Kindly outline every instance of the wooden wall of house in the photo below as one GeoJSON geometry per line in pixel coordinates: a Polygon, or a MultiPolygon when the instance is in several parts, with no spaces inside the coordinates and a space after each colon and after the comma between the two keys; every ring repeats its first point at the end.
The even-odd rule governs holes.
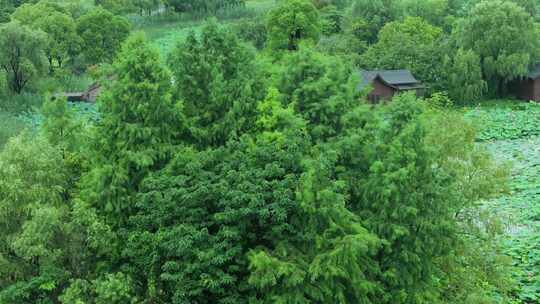
{"type": "Polygon", "coordinates": [[[531,100],[538,101],[540,101],[540,78],[538,78],[534,80],[533,92],[533,96],[532,96],[531,100]]]}
{"type": "Polygon", "coordinates": [[[534,80],[528,79],[524,79],[517,82],[512,85],[512,89],[518,98],[525,100],[529,100],[540,101],[540,78],[534,80]]]}
{"type": "Polygon", "coordinates": [[[368,100],[372,101],[379,100],[387,100],[391,99],[394,95],[395,93],[395,89],[388,86],[387,85],[376,78],[371,84],[372,88],[373,88],[371,92],[370,92],[368,96],[368,100]]]}

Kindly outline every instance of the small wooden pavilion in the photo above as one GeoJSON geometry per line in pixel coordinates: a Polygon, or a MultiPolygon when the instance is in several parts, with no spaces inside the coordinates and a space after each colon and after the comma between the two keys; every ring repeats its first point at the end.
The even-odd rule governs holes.
{"type": "Polygon", "coordinates": [[[368,71],[362,70],[359,72],[360,82],[356,89],[361,90],[370,85],[372,89],[368,95],[368,100],[372,103],[378,103],[382,100],[390,100],[395,94],[408,91],[415,91],[418,96],[423,96],[426,88],[422,83],[415,78],[409,70],[380,70],[368,71]]]}
{"type": "Polygon", "coordinates": [[[86,91],[82,92],[67,92],[55,94],[55,97],[63,97],[67,99],[68,101],[73,102],[85,102],[94,103],[101,92],[102,91],[102,87],[98,82],[94,82],[86,91]]]}

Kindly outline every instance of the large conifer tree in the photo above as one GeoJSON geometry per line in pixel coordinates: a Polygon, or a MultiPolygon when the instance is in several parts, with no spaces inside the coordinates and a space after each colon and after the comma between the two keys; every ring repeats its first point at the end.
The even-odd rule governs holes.
{"type": "Polygon", "coordinates": [[[166,162],[180,129],[180,108],[171,98],[171,79],[170,74],[160,61],[158,52],[149,47],[142,36],[134,36],[125,43],[113,70],[115,79],[99,99],[99,106],[102,117],[95,130],[95,147],[93,169],[88,178],[90,189],[86,189],[87,199],[107,213],[114,214],[109,219],[114,222],[126,217],[133,208],[133,199],[139,188],[139,184],[147,174],[162,167],[166,162]]]}
{"type": "Polygon", "coordinates": [[[200,146],[224,144],[229,138],[235,138],[253,128],[255,114],[257,102],[264,97],[264,87],[260,79],[254,55],[247,46],[243,45],[235,35],[211,21],[203,29],[199,38],[195,33],[191,33],[186,42],[179,44],[171,54],[168,60],[174,75],[177,96],[184,102],[186,114],[194,143],[200,146]]]}

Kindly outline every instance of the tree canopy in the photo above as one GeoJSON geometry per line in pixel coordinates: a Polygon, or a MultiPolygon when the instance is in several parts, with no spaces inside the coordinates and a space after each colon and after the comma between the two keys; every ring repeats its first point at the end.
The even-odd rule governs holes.
{"type": "Polygon", "coordinates": [[[500,93],[505,90],[505,85],[510,81],[528,73],[530,65],[537,61],[539,54],[539,34],[538,27],[534,20],[523,8],[512,2],[504,1],[482,1],[476,5],[458,26],[457,33],[460,45],[465,49],[470,49],[480,56],[483,76],[492,91],[500,93]]]}
{"type": "Polygon", "coordinates": [[[281,5],[269,12],[267,24],[268,32],[268,47],[274,50],[287,50],[292,51],[297,50],[300,41],[306,39],[316,41],[320,33],[319,14],[317,10],[310,1],[304,0],[286,0],[281,5]]]}
{"type": "Polygon", "coordinates": [[[80,17],[77,21],[77,32],[82,40],[81,48],[84,56],[89,64],[94,64],[104,62],[112,62],[121,46],[122,42],[126,39],[129,34],[131,26],[125,18],[115,15],[101,8],[97,8],[80,17]]]}
{"type": "Polygon", "coordinates": [[[435,26],[431,25],[424,20],[418,17],[408,17],[401,21],[394,21],[386,24],[381,30],[378,36],[378,41],[369,48],[360,58],[360,65],[370,69],[408,69],[421,80],[428,82],[435,82],[441,73],[441,68],[440,63],[443,53],[441,49],[442,29],[435,26]]]}
{"type": "Polygon", "coordinates": [[[21,93],[26,86],[36,79],[46,68],[45,53],[43,48],[46,43],[46,35],[41,31],[33,30],[15,21],[11,22],[0,26],[0,66],[4,72],[7,78],[9,88],[16,93],[21,93]]]}
{"type": "Polygon", "coordinates": [[[249,48],[242,44],[236,36],[225,28],[217,25],[215,22],[211,22],[202,29],[200,37],[193,33],[188,36],[185,43],[181,43],[173,50],[168,59],[176,84],[176,96],[184,102],[186,117],[190,122],[189,127],[193,141],[203,146],[212,145],[221,145],[231,138],[236,138],[254,127],[254,116],[257,103],[265,94],[260,75],[255,62],[255,57],[249,48]]]}
{"type": "MultiPolygon", "coordinates": [[[[534,285],[518,296],[515,286],[535,283],[536,271],[516,272],[508,253],[502,251],[500,214],[491,212],[485,202],[522,186],[521,182],[509,184],[510,166],[493,157],[476,133],[478,125],[508,118],[497,112],[495,118],[470,115],[470,104],[484,101],[488,93],[501,98],[512,81],[521,80],[538,58],[538,22],[534,3],[528,0],[294,0],[245,2],[241,0],[0,0],[0,46],[0,303],[19,304],[275,304],[468,304],[533,303],[534,285]],[[373,86],[391,96],[377,104],[364,70],[380,70],[407,69],[426,86],[380,77],[373,86]]],[[[519,122],[535,133],[536,109],[531,117],[511,112],[511,134],[519,122]]],[[[511,104],[512,110],[534,107],[511,104]]],[[[536,261],[531,253],[527,268],[536,261]]],[[[533,167],[525,178],[534,177],[533,167]]]]}
{"type": "Polygon", "coordinates": [[[15,19],[28,26],[34,29],[40,30],[47,34],[47,41],[44,48],[49,65],[51,73],[57,65],[60,69],[63,63],[70,58],[78,55],[80,48],[80,39],[76,31],[76,24],[74,20],[64,8],[51,2],[39,2],[36,4],[25,4],[19,7],[13,15],[15,19]]]}

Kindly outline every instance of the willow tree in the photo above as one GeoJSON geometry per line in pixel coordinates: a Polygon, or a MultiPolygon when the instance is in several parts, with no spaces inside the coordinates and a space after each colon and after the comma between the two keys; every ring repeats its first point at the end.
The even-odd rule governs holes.
{"type": "Polygon", "coordinates": [[[41,31],[33,30],[15,21],[0,26],[0,67],[3,71],[7,79],[8,86],[14,93],[20,93],[46,69],[46,65],[44,49],[46,42],[46,35],[41,31]]]}
{"type": "Polygon", "coordinates": [[[531,64],[535,63],[539,55],[540,32],[532,16],[521,7],[513,2],[498,1],[482,1],[475,6],[459,25],[457,29],[457,35],[460,46],[465,49],[470,49],[480,56],[482,72],[491,92],[500,94],[505,91],[507,83],[526,74],[531,64]]]}
{"type": "Polygon", "coordinates": [[[45,53],[49,63],[49,69],[52,74],[57,66],[61,68],[67,59],[75,57],[80,52],[80,38],[76,31],[76,23],[69,13],[61,6],[53,2],[39,2],[35,4],[25,4],[17,9],[12,16],[23,24],[37,30],[41,30],[46,33],[47,41],[44,47],[45,53]]]}
{"type": "Polygon", "coordinates": [[[482,97],[487,91],[487,84],[483,79],[481,65],[479,56],[471,50],[467,50],[459,49],[452,58],[448,57],[445,57],[445,71],[444,75],[445,79],[445,84],[451,98],[458,103],[464,103],[476,101],[482,97]]]}

